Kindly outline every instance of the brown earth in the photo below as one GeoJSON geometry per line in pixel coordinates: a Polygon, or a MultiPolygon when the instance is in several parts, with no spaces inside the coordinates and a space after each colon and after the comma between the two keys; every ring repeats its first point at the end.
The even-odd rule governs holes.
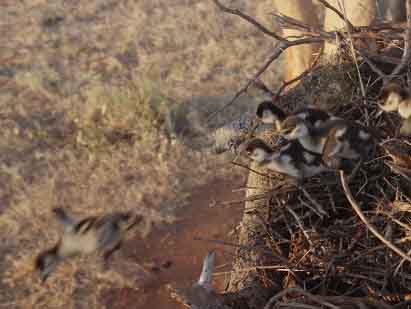
{"type": "MultiPolygon", "coordinates": [[[[174,265],[157,274],[158,293],[121,291],[130,295],[132,307],[137,306],[136,298],[159,297],[165,283],[176,275],[191,283],[200,271],[202,256],[214,245],[200,241],[192,241],[193,235],[202,231],[206,236],[225,235],[234,224],[224,224],[233,214],[221,208],[208,209],[207,205],[215,186],[197,194],[191,205],[184,208],[194,188],[208,183],[217,176],[231,183],[238,173],[220,157],[212,157],[173,138],[166,126],[169,114],[181,105],[191,105],[182,109],[188,126],[204,128],[204,122],[194,111],[212,112],[230,100],[232,94],[251,77],[270,54],[274,43],[252,26],[238,18],[221,12],[212,1],[190,0],[155,1],[151,0],[127,1],[105,0],[73,1],[32,0],[28,1],[0,1],[0,152],[0,306],[10,308],[101,308],[101,291],[122,287],[123,281],[100,280],[97,264],[79,257],[63,263],[46,284],[42,284],[32,266],[35,255],[56,243],[61,228],[52,215],[52,207],[63,207],[80,218],[115,211],[135,211],[146,218],[140,232],[149,233],[152,224],[169,226],[158,230],[143,243],[155,242],[149,247],[139,247],[127,253],[131,258],[119,265],[130,272],[129,266],[138,270],[138,263],[150,263],[170,259],[174,265]],[[179,225],[170,225],[174,222],[176,210],[180,215],[179,225]],[[203,98],[196,106],[197,98],[203,98]]],[[[272,0],[254,2],[239,0],[232,4],[273,28],[272,0]]],[[[243,114],[237,104],[217,117],[222,124],[237,118],[234,113],[243,114]]],[[[267,85],[274,85],[279,76],[274,68],[263,77],[267,85]]],[[[256,99],[253,91],[242,99],[247,110],[251,110],[256,99]]],[[[106,302],[122,303],[119,291],[110,291],[106,302]]],[[[218,251],[217,262],[222,264],[225,255],[218,251]]]]}
{"type": "MultiPolygon", "coordinates": [[[[134,248],[130,248],[125,254],[147,268],[151,265],[172,264],[168,268],[164,268],[152,273],[155,277],[153,281],[143,289],[139,290],[125,288],[109,290],[104,296],[104,302],[108,308],[154,308],[158,309],[165,308],[170,309],[183,307],[172,299],[166,285],[170,284],[176,287],[187,287],[194,283],[198,278],[201,271],[202,261],[208,251],[215,250],[217,254],[216,266],[216,272],[229,270],[235,248],[230,246],[223,246],[215,243],[193,239],[198,237],[221,240],[235,243],[235,233],[231,233],[241,219],[242,209],[242,204],[236,204],[229,206],[223,206],[209,207],[215,201],[241,199],[243,195],[243,191],[232,192],[233,189],[242,187],[243,180],[239,180],[235,184],[219,181],[200,188],[193,192],[189,205],[180,211],[179,218],[175,224],[155,229],[146,240],[136,239],[134,248]]],[[[215,288],[220,291],[225,289],[225,276],[216,276],[214,283],[215,288]]]]}

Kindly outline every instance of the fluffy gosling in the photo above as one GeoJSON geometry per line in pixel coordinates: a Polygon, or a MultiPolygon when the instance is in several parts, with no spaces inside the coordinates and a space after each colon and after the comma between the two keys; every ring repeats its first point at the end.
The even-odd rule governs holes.
{"type": "Polygon", "coordinates": [[[247,155],[253,160],[270,170],[299,179],[308,178],[328,170],[322,163],[321,156],[305,149],[297,140],[291,141],[281,148],[279,152],[274,152],[265,142],[260,139],[254,139],[249,142],[245,148],[247,155]]]}
{"type": "Polygon", "coordinates": [[[130,212],[117,212],[100,216],[92,216],[77,220],[68,215],[62,208],[56,208],[52,211],[58,220],[64,227],[64,232],[55,246],[42,252],[36,257],[35,264],[35,268],[40,274],[41,280],[44,282],[55,269],[60,262],[69,257],[81,254],[90,254],[96,252],[101,253],[105,263],[115,251],[121,247],[122,239],[126,231],[130,229],[142,220],[142,216],[134,215],[130,212]]]}
{"type": "Polygon", "coordinates": [[[341,119],[329,120],[319,127],[313,127],[307,122],[297,117],[289,117],[284,122],[284,127],[281,133],[283,137],[289,140],[298,140],[304,148],[315,153],[323,155],[324,162],[327,163],[327,159],[336,158],[352,159],[365,158],[373,141],[373,136],[368,129],[358,123],[341,119]],[[325,150],[325,146],[328,142],[327,150],[325,150]]]}
{"type": "Polygon", "coordinates": [[[388,112],[398,112],[401,118],[403,118],[403,123],[400,129],[400,133],[407,136],[411,136],[411,100],[410,93],[405,89],[396,83],[388,83],[384,88],[381,95],[381,100],[383,103],[380,107],[383,111],[388,112]]]}
{"type": "Polygon", "coordinates": [[[288,115],[281,109],[275,105],[270,101],[264,101],[258,105],[256,113],[257,117],[262,123],[267,124],[273,124],[277,131],[281,131],[283,127],[283,123],[286,118],[290,116],[294,116],[304,120],[314,127],[322,126],[320,125],[332,117],[329,113],[322,110],[310,107],[298,110],[290,115],[288,115]]]}
{"type": "Polygon", "coordinates": [[[363,161],[369,158],[375,146],[375,136],[366,128],[355,122],[341,120],[333,122],[328,131],[326,141],[323,150],[323,161],[328,167],[337,169],[341,168],[341,164],[343,159],[353,163],[357,163],[357,167],[361,165],[363,161]]]}

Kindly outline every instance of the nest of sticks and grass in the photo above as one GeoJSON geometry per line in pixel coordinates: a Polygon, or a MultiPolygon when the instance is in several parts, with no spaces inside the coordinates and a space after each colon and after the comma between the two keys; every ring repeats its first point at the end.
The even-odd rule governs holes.
{"type": "MultiPolygon", "coordinates": [[[[339,170],[310,178],[301,183],[260,168],[253,164],[249,167],[234,160],[234,164],[248,168],[251,174],[257,174],[266,185],[254,195],[248,195],[245,201],[266,200],[268,207],[268,216],[262,216],[265,234],[263,238],[271,249],[269,255],[270,265],[250,267],[249,271],[256,271],[263,284],[278,292],[269,299],[264,308],[408,308],[411,300],[411,139],[400,135],[399,128],[402,120],[396,115],[384,113],[378,108],[382,85],[395,78],[398,83],[408,84],[407,71],[410,58],[409,43],[411,29],[386,24],[378,27],[356,30],[347,26],[347,33],[339,33],[339,49],[346,53],[341,57],[324,62],[320,59],[313,68],[299,76],[299,85],[281,96],[287,83],[276,93],[268,89],[260,78],[264,71],[276,57],[276,52],[255,76],[237,95],[246,91],[251,86],[255,86],[271,95],[275,103],[288,112],[311,104],[329,111],[337,117],[358,122],[367,127],[377,136],[374,154],[356,170],[339,170]],[[377,45],[373,56],[368,57],[353,38],[367,31],[367,37],[377,38],[377,45]],[[401,50],[397,59],[395,49],[401,50]]],[[[283,27],[291,27],[308,31],[309,27],[287,17],[278,15],[283,27]]],[[[276,148],[278,136],[271,130],[258,136],[276,148]]],[[[411,1],[407,2],[408,24],[411,25],[411,1]]],[[[244,18],[238,11],[228,11],[223,7],[224,11],[244,18]]],[[[330,33],[316,33],[326,41],[330,33]]],[[[285,48],[295,46],[283,41],[285,48]]],[[[260,212],[257,206],[254,213],[260,212]]]]}
{"type": "MultiPolygon", "coordinates": [[[[327,64],[322,66],[304,79],[297,88],[279,99],[281,107],[293,109],[307,102],[307,97],[311,97],[318,104],[327,100],[341,104],[328,105],[334,115],[359,122],[372,129],[379,137],[372,157],[356,171],[350,170],[331,172],[307,179],[304,183],[297,183],[293,180],[264,170],[250,168],[250,173],[257,173],[261,177],[271,177],[266,192],[247,197],[247,200],[267,199],[269,214],[265,220],[267,239],[272,250],[271,265],[256,268],[268,286],[273,279],[277,286],[280,278],[282,291],[271,299],[266,308],[347,308],[390,308],[406,304],[411,298],[411,139],[398,136],[398,119],[393,115],[381,113],[378,106],[378,85],[367,89],[367,97],[362,97],[359,80],[353,64],[333,65],[327,64]],[[303,101],[300,92],[305,92],[303,101]],[[347,88],[350,92],[347,98],[347,88]]],[[[377,77],[365,66],[360,73],[361,79],[371,84],[377,77]]],[[[274,146],[277,136],[271,130],[262,137],[274,146]]]]}

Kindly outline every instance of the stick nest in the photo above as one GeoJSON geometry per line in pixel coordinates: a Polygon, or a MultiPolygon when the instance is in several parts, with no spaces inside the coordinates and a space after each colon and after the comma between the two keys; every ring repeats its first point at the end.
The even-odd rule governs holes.
{"type": "MultiPolygon", "coordinates": [[[[380,136],[375,154],[348,183],[349,192],[345,192],[337,172],[308,179],[301,187],[286,179],[276,184],[266,195],[270,204],[267,237],[277,264],[260,273],[268,283],[281,273],[283,291],[272,298],[272,304],[267,304],[266,308],[353,308],[360,305],[364,308],[390,308],[394,305],[404,304],[411,299],[411,258],[407,261],[369,231],[369,225],[374,226],[387,242],[402,251],[406,257],[411,251],[411,140],[397,136],[399,120],[392,115],[380,113],[377,100],[381,86],[376,75],[366,66],[360,68],[360,74],[356,74],[355,66],[351,64],[333,65],[325,62],[314,72],[305,77],[297,88],[280,98],[278,104],[290,111],[308,104],[313,104],[329,110],[339,117],[357,121],[371,128],[380,136]],[[350,193],[368,223],[363,222],[347,198],[350,193]],[[362,97],[359,78],[367,85],[374,85],[366,88],[367,97],[362,97]]],[[[265,136],[266,141],[273,142],[273,136],[265,136]]]]}

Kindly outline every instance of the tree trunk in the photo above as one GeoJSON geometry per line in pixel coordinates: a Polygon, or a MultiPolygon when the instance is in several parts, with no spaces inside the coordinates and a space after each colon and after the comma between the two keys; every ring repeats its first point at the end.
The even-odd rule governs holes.
{"type": "MultiPolygon", "coordinates": [[[[310,67],[315,56],[320,50],[321,46],[320,44],[304,44],[287,49],[285,53],[284,80],[290,80],[299,75],[310,67]]],[[[302,22],[319,27],[319,20],[315,8],[310,0],[274,0],[275,6],[278,11],[283,14],[294,18],[302,22]]],[[[283,36],[297,36],[301,35],[301,31],[290,29],[283,29],[283,36]]]]}
{"type": "MultiPolygon", "coordinates": [[[[285,51],[284,80],[290,80],[299,75],[310,67],[316,55],[322,48],[321,44],[305,44],[290,48],[285,51]]],[[[347,19],[355,26],[365,26],[371,24],[377,16],[376,0],[327,0],[331,5],[344,13],[344,9],[340,8],[339,3],[343,3],[347,19]]],[[[274,0],[275,7],[280,13],[294,18],[302,22],[318,28],[320,26],[319,13],[312,0],[274,0]]],[[[345,22],[331,10],[327,9],[320,5],[319,8],[324,11],[324,29],[327,31],[337,30],[345,27],[345,22]]],[[[326,43],[324,47],[323,54],[327,57],[332,57],[337,52],[335,44],[326,43]]],[[[301,31],[292,29],[284,29],[283,34],[285,37],[290,36],[302,36],[301,31]]],[[[400,11],[400,5],[393,6],[392,12],[396,12],[400,11]]]]}
{"type": "MultiPolygon", "coordinates": [[[[277,292],[281,289],[281,282],[272,282],[270,287],[264,279],[265,274],[260,271],[254,270],[244,271],[255,266],[268,265],[272,262],[272,249],[269,243],[266,224],[269,220],[269,202],[268,198],[263,198],[252,201],[245,201],[244,213],[240,227],[239,240],[240,249],[238,250],[229,284],[228,292],[235,293],[241,298],[245,300],[248,308],[263,308],[270,296],[277,292]]],[[[257,195],[263,194],[272,188],[274,184],[273,180],[267,177],[261,176],[254,172],[250,171],[247,184],[246,198],[251,198],[257,195]]],[[[265,174],[267,171],[260,168],[254,164],[251,164],[251,169],[265,174]]],[[[274,278],[274,280],[280,280],[280,278],[274,278]]]]}
{"type": "MultiPolygon", "coordinates": [[[[328,2],[342,12],[346,14],[347,19],[355,26],[365,26],[369,25],[373,22],[377,15],[377,9],[375,0],[350,0],[346,1],[332,0],[328,0],[328,2]],[[340,8],[339,2],[344,4],[344,8],[340,8]]],[[[331,31],[343,28],[345,28],[345,21],[338,17],[336,13],[328,9],[325,11],[324,26],[325,31],[331,31]]],[[[337,48],[335,44],[326,43],[324,47],[324,55],[328,57],[333,56],[337,52],[337,48]]]]}

